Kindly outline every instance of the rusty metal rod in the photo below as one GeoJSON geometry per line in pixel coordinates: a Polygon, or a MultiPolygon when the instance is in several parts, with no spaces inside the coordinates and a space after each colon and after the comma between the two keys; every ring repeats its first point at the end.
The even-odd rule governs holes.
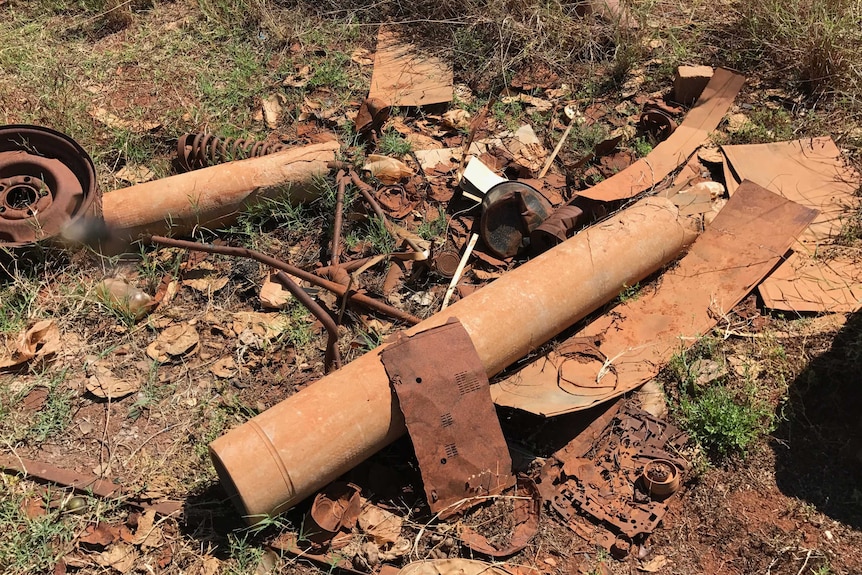
{"type": "MultiPolygon", "coordinates": [[[[174,247],[216,254],[249,258],[297,277],[314,285],[331,291],[342,298],[348,291],[345,286],[325,279],[287,263],[256,251],[245,248],[226,246],[219,246],[169,238],[156,235],[145,235],[141,237],[144,242],[169,247],[174,247]]],[[[372,310],[412,325],[418,324],[421,320],[416,317],[363,294],[352,292],[347,295],[352,301],[372,310]]]]}
{"type": "Polygon", "coordinates": [[[330,266],[338,266],[340,261],[342,221],[343,219],[343,208],[346,185],[346,174],[344,170],[339,170],[336,176],[337,189],[336,194],[336,199],[330,262],[330,266]]]}
{"type": "MultiPolygon", "coordinates": [[[[349,174],[352,181],[357,187],[360,193],[368,204],[369,204],[376,215],[380,218],[386,229],[393,237],[396,241],[402,238],[396,231],[400,226],[389,221],[373,194],[374,190],[370,185],[363,181],[357,173],[351,170],[349,174]]],[[[410,246],[413,251],[420,252],[424,251],[413,240],[408,237],[403,237],[404,241],[410,246]]]]}
{"type": "Polygon", "coordinates": [[[338,328],[333,319],[325,309],[321,306],[295,282],[286,274],[279,270],[276,274],[276,279],[286,287],[288,291],[320,321],[328,333],[327,346],[324,358],[324,369],[328,374],[334,360],[337,369],[340,369],[342,365],[340,353],[337,347],[337,343],[339,338],[338,328]]]}
{"type": "Polygon", "coordinates": [[[338,269],[342,269],[347,272],[352,272],[366,264],[373,257],[364,257],[357,259],[348,261],[340,264],[321,267],[314,270],[314,273],[323,276],[338,269]]]}

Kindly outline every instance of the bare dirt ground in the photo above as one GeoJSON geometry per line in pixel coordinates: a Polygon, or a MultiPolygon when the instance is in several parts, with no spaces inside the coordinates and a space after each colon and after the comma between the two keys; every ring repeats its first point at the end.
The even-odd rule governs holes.
{"type": "MultiPolygon", "coordinates": [[[[0,475],[0,567],[7,573],[318,573],[336,569],[272,551],[269,545],[283,533],[301,531],[307,503],[258,530],[249,530],[219,484],[207,451],[207,443],[322,377],[325,330],[295,301],[280,313],[261,308],[258,293],[265,267],[224,256],[194,257],[180,250],[132,247],[135,257],[118,258],[46,247],[1,256],[0,333],[10,340],[35,319],[54,318],[63,337],[56,356],[0,375],[0,455],[27,458],[106,478],[124,488],[124,498],[83,497],[82,511],[70,513],[67,494],[11,474],[0,475]],[[118,275],[151,295],[170,284],[174,297],[140,321],[104,302],[97,287],[102,279],[118,275]],[[154,360],[148,349],[172,325],[193,331],[197,341],[163,361],[154,360]],[[147,532],[126,499],[180,501],[183,513],[158,519],[147,532]],[[94,396],[85,384],[100,368],[135,386],[135,392],[115,401],[94,396]],[[111,525],[112,533],[99,540],[98,525],[111,525]]],[[[175,174],[174,151],[178,135],[205,129],[227,136],[248,135],[302,144],[318,129],[337,133],[351,162],[363,157],[348,119],[367,92],[372,67],[362,60],[373,47],[377,23],[387,18],[411,21],[430,46],[437,43],[441,24],[366,7],[254,2],[39,2],[0,0],[0,65],[0,122],[48,125],[72,136],[92,154],[103,191],[129,185],[117,176],[122,167],[147,166],[156,178],[175,174]],[[283,116],[271,130],[259,117],[261,98],[280,93],[283,116]],[[100,108],[125,121],[119,125],[98,120],[100,108]],[[282,83],[300,77],[299,89],[282,83]]],[[[743,452],[724,457],[702,454],[644,552],[620,561],[574,534],[549,510],[542,515],[538,537],[507,563],[546,573],[699,573],[817,575],[862,573],[862,389],[862,318],[785,317],[758,310],[766,325],[741,335],[712,334],[690,357],[708,357],[729,368],[721,384],[739,390],[753,382],[775,422],[743,452]]],[[[732,65],[749,77],[732,112],[749,116],[748,127],[733,132],[724,121],[712,138],[715,143],[748,143],[830,133],[851,161],[858,160],[858,107],[843,94],[815,94],[783,72],[786,66],[743,43],[743,34],[729,34],[742,11],[733,1],[711,7],[667,2],[635,3],[638,33],[576,19],[556,4],[509,7],[516,16],[506,20],[494,9],[455,16],[444,1],[455,65],[456,98],[451,107],[474,113],[513,79],[552,108],[538,111],[521,104],[494,104],[480,134],[491,135],[529,122],[549,150],[562,134],[561,104],[572,101],[599,118],[595,126],[576,132],[553,170],[577,189],[617,172],[612,164],[579,171],[569,167],[614,127],[635,123],[638,99],[669,92],[676,64],[732,65]],[[522,47],[499,60],[489,30],[522,47]],[[562,22],[582,23],[575,48],[562,22]]],[[[410,552],[391,561],[397,567],[422,558],[471,557],[446,523],[431,521],[411,443],[404,437],[347,475],[376,503],[404,518],[402,536],[416,544],[410,552]]],[[[333,207],[331,181],[321,202],[298,208],[276,203],[217,233],[203,232],[196,238],[252,247],[304,267],[324,262],[333,207]]],[[[346,362],[375,347],[399,327],[383,318],[349,311],[340,346],[346,362]]],[[[405,281],[390,302],[424,318],[437,310],[448,281],[421,273],[405,281]]],[[[551,455],[550,446],[527,441],[549,424],[499,410],[511,448],[529,459],[551,455]]],[[[402,224],[427,239],[447,239],[439,214],[449,199],[425,197],[402,224]]],[[[386,251],[388,237],[361,220],[347,222],[345,259],[386,251]]],[[[679,375],[672,367],[660,377],[670,404],[670,419],[686,427],[679,406],[679,375]]],[[[506,509],[485,509],[463,519],[469,524],[498,524],[506,509]]],[[[650,141],[630,137],[624,151],[628,161],[648,153],[650,141]]],[[[380,295],[385,275],[378,268],[362,279],[369,293],[380,295]]],[[[427,117],[395,115],[410,134],[427,117]]],[[[445,145],[460,146],[464,129],[447,132],[445,145]]],[[[843,243],[858,251],[858,229],[849,229],[843,243]]],[[[503,268],[479,262],[486,281],[503,268]]],[[[411,139],[392,128],[389,146],[411,139]]],[[[369,562],[353,560],[353,569],[371,573],[369,562]]],[[[337,310],[336,299],[320,294],[321,302],[337,310]]],[[[557,444],[573,432],[560,429],[557,444]]]]}

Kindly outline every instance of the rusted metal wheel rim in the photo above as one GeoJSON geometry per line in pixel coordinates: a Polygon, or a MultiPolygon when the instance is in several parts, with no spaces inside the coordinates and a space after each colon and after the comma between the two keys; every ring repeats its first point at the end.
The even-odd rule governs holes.
{"type": "Polygon", "coordinates": [[[94,166],[88,154],[68,136],[47,128],[29,125],[9,125],[0,127],[0,247],[20,247],[59,235],[67,225],[84,216],[100,216],[101,210],[94,166]]]}

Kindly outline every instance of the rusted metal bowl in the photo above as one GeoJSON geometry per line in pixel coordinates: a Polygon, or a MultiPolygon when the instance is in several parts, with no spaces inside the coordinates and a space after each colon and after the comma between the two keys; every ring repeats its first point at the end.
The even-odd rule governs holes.
{"type": "Polygon", "coordinates": [[[68,225],[85,216],[101,216],[101,206],[93,163],[86,151],[68,136],[45,127],[26,125],[8,125],[0,127],[0,247],[16,248],[59,236],[68,225]]]}
{"type": "Polygon", "coordinates": [[[645,488],[652,499],[658,500],[662,500],[668,497],[677,491],[680,485],[680,475],[679,471],[674,463],[670,461],[662,459],[657,459],[647,463],[641,476],[641,480],[645,488]]]}

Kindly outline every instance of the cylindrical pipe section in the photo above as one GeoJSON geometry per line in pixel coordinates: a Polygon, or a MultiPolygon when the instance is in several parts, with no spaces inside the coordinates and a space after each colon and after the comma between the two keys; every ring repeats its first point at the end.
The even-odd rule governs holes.
{"type": "Polygon", "coordinates": [[[231,222],[246,208],[267,198],[286,197],[294,204],[316,198],[320,191],[314,182],[315,177],[329,173],[328,163],[334,160],[339,145],[336,141],[294,148],[262,157],[226,163],[112,191],[103,196],[103,213],[106,224],[118,237],[134,241],[141,233],[158,234],[188,234],[197,226],[213,227],[231,222]]]}
{"type": "MultiPolygon", "coordinates": [[[[407,331],[408,335],[445,323],[451,316],[459,319],[469,334],[489,376],[494,375],[618,295],[623,286],[633,285],[675,258],[697,236],[693,226],[679,216],[677,208],[666,198],[648,198],[566,241],[407,331]]],[[[382,345],[210,443],[210,454],[223,484],[250,523],[283,512],[381,449],[407,431],[380,357],[382,345]]]]}

